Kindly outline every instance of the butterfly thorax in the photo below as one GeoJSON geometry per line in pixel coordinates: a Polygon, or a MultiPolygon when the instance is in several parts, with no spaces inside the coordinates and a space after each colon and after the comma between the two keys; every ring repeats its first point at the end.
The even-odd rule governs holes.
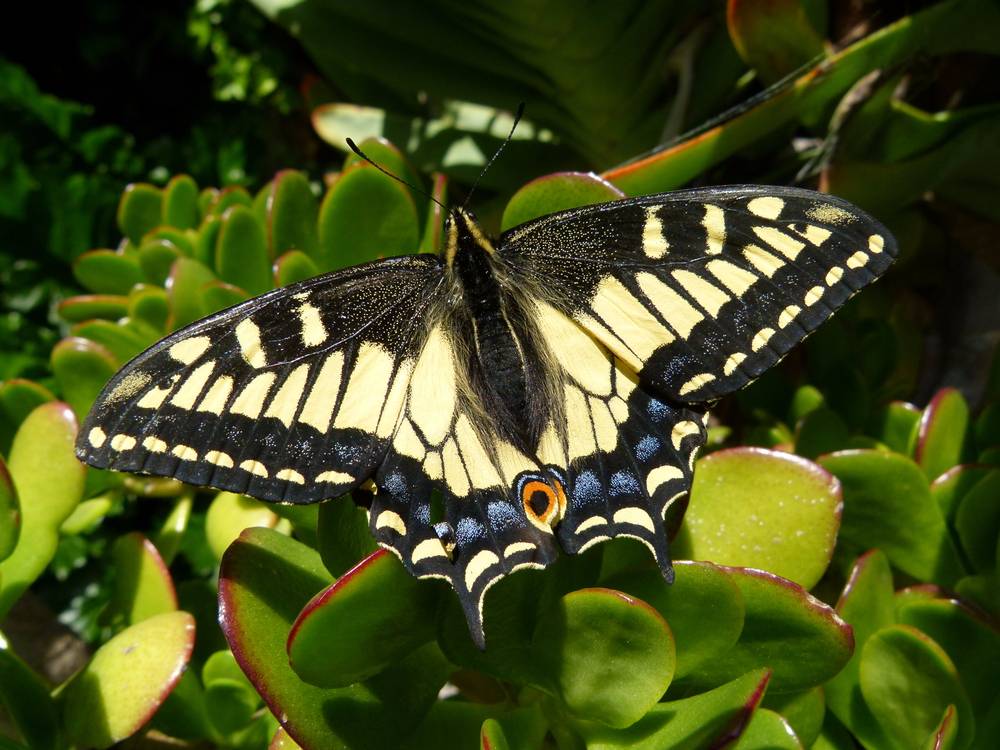
{"type": "Polygon", "coordinates": [[[453,339],[472,343],[464,355],[464,369],[470,395],[478,401],[483,413],[490,414],[493,428],[528,454],[533,453],[549,417],[541,392],[546,375],[535,347],[530,315],[526,314],[519,296],[511,288],[504,269],[496,260],[494,247],[469,213],[457,209],[450,215],[447,227],[447,242],[444,254],[452,287],[450,318],[454,327],[453,339]]]}

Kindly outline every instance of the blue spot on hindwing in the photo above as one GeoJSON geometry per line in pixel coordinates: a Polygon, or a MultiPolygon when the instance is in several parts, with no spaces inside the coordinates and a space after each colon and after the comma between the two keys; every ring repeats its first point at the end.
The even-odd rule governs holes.
{"type": "Polygon", "coordinates": [[[647,406],[647,412],[654,422],[659,422],[670,416],[670,409],[666,404],[651,398],[647,406]]]}
{"type": "Polygon", "coordinates": [[[572,494],[573,504],[575,506],[587,505],[599,502],[602,497],[602,486],[600,480],[594,472],[586,469],[578,474],[575,481],[572,494]]]}
{"type": "Polygon", "coordinates": [[[486,530],[484,526],[473,518],[466,517],[458,521],[455,531],[456,541],[459,546],[463,546],[486,537],[486,530]]]}
{"type": "Polygon", "coordinates": [[[641,495],[641,490],[637,480],[633,474],[625,470],[621,470],[612,475],[610,479],[610,494],[615,497],[625,495],[641,495]]]}
{"type": "Polygon", "coordinates": [[[646,435],[637,443],[634,450],[636,458],[642,462],[646,462],[653,458],[659,450],[661,446],[660,440],[656,437],[652,435],[646,435]]]}
{"type": "Polygon", "coordinates": [[[490,502],[487,506],[487,513],[491,526],[498,531],[505,531],[512,528],[516,528],[524,525],[522,520],[516,508],[511,504],[505,501],[490,502]]]}

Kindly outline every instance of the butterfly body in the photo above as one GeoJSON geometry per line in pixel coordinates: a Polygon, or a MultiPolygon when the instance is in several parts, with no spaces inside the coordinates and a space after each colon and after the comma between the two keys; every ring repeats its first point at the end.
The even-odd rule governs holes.
{"type": "Polygon", "coordinates": [[[329,274],[260,296],[178,331],[132,361],[105,387],[81,431],[77,454],[94,466],[164,475],[278,502],[314,502],[350,492],[369,511],[372,534],[416,576],[447,579],[459,595],[474,637],[482,646],[482,601],[490,585],[518,568],[547,566],[561,550],[574,554],[613,537],[632,537],[647,545],[668,580],[672,575],[667,541],[685,508],[697,450],[706,440],[707,404],[753,380],[890,264],[897,250],[889,233],[874,220],[839,199],[799,189],[739,186],[679,192],[585,207],[538,218],[490,240],[463,209],[450,213],[441,254],[392,258],[329,274]]]}

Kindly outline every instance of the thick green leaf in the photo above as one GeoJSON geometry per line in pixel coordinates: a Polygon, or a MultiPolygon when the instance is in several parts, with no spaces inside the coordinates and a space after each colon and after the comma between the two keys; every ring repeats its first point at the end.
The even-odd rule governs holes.
{"type": "Polygon", "coordinates": [[[191,516],[193,501],[193,496],[189,493],[179,497],[170,513],[153,539],[155,545],[165,564],[169,566],[179,549],[191,516]]]}
{"type": "Polygon", "coordinates": [[[204,219],[196,233],[193,242],[192,258],[207,266],[214,267],[217,241],[222,227],[222,220],[219,215],[211,214],[204,219]]]}
{"type": "Polygon", "coordinates": [[[133,243],[138,244],[144,235],[162,223],[162,213],[163,199],[161,190],[152,185],[141,183],[134,183],[128,185],[122,193],[117,210],[117,221],[120,231],[133,243]]]}
{"type": "Polygon", "coordinates": [[[283,254],[274,261],[273,268],[273,282],[275,287],[281,287],[319,275],[319,270],[314,260],[303,252],[299,250],[292,250],[283,254]]]}
{"type": "Polygon", "coordinates": [[[397,559],[384,550],[379,550],[365,559],[312,599],[296,619],[288,638],[288,657],[293,669],[305,682],[324,687],[342,687],[361,681],[375,674],[433,638],[435,630],[435,617],[440,589],[431,583],[417,580],[407,573],[397,559]]]}
{"type": "Polygon", "coordinates": [[[503,579],[490,589],[484,603],[484,621],[487,649],[481,652],[470,636],[466,619],[455,597],[445,595],[439,620],[438,640],[447,657],[455,664],[513,684],[528,684],[550,690],[548,683],[551,675],[547,674],[533,644],[533,635],[546,611],[558,612],[564,595],[597,583],[601,557],[599,548],[580,556],[563,556],[543,571],[529,569],[503,579]]]}
{"type": "Polygon", "coordinates": [[[102,346],[113,355],[119,363],[123,364],[145,349],[156,341],[158,333],[147,327],[144,323],[121,317],[117,322],[98,320],[87,321],[71,327],[71,335],[91,340],[102,346]]]}
{"type": "Polygon", "coordinates": [[[795,452],[799,455],[810,459],[814,459],[824,453],[842,449],[848,446],[850,438],[850,432],[846,423],[834,410],[826,408],[819,408],[812,411],[800,420],[796,425],[795,444],[795,452]]]}
{"type": "Polygon", "coordinates": [[[506,738],[501,725],[494,719],[487,719],[483,724],[481,729],[480,746],[481,750],[511,750],[511,747],[506,738]]]}
{"type": "Polygon", "coordinates": [[[772,710],[786,720],[803,746],[809,748],[816,742],[822,730],[825,713],[824,687],[817,687],[812,689],[798,693],[770,694],[765,696],[763,707],[772,710]]]}
{"type": "Polygon", "coordinates": [[[167,293],[162,287],[144,284],[137,284],[131,291],[129,295],[128,316],[159,332],[165,332],[167,319],[169,315],[169,303],[167,293]]]}
{"type": "Polygon", "coordinates": [[[736,645],[713,663],[708,663],[684,680],[684,685],[715,686],[754,669],[769,668],[773,671],[772,689],[782,692],[800,691],[820,684],[837,674],[849,660],[854,644],[850,626],[829,607],[811,596],[797,584],[770,573],[753,569],[729,568],[732,579],[740,588],[745,604],[744,628],[736,645]]]}
{"type": "Polygon", "coordinates": [[[135,256],[123,255],[110,250],[101,249],[81,254],[73,264],[73,274],[83,287],[96,294],[124,295],[128,293],[132,286],[142,280],[142,271],[135,256]]]}
{"type": "Polygon", "coordinates": [[[996,665],[1000,663],[1000,631],[996,622],[976,609],[959,600],[937,597],[903,600],[897,607],[898,622],[915,627],[930,637],[946,651],[957,668],[962,684],[969,696],[977,719],[986,718],[996,698],[996,665]]]}
{"type": "Polygon", "coordinates": [[[268,750],[301,750],[301,747],[290,738],[283,728],[279,728],[268,746],[268,750]]]}
{"type": "Polygon", "coordinates": [[[178,258],[171,267],[169,276],[166,282],[170,311],[166,327],[172,331],[189,324],[202,317],[203,311],[202,288],[216,278],[211,270],[199,262],[189,258],[178,258]]]}
{"type": "Polygon", "coordinates": [[[142,271],[144,281],[157,286],[165,286],[173,263],[184,255],[180,249],[173,243],[155,240],[145,242],[141,245],[137,254],[138,261],[142,271]]]}
{"type": "Polygon", "coordinates": [[[926,477],[915,463],[902,455],[872,450],[851,450],[826,455],[818,462],[841,480],[844,494],[844,509],[841,528],[841,544],[848,553],[876,547],[884,551],[894,566],[918,579],[939,582],[947,586],[963,574],[957,554],[939,509],[931,496],[926,477]]]}
{"type": "Polygon", "coordinates": [[[774,83],[824,53],[824,42],[808,19],[803,3],[798,0],[770,0],[764,4],[740,0],[730,0],[727,4],[727,23],[731,39],[741,58],[767,83],[774,83]]]}
{"type": "Polygon", "coordinates": [[[939,391],[927,406],[920,420],[916,445],[915,458],[926,474],[928,478],[932,480],[960,462],[963,452],[969,421],[969,408],[964,398],[957,389],[947,388],[939,391]]]}
{"type": "Polygon", "coordinates": [[[202,682],[205,688],[204,699],[209,720],[220,734],[229,735],[244,728],[250,724],[261,700],[250,682],[243,673],[231,652],[225,650],[213,653],[206,661],[202,669],[202,682]]]}
{"type": "Polygon", "coordinates": [[[132,625],[160,614],[177,610],[178,606],[173,580],[167,567],[154,544],[139,532],[132,532],[119,538],[111,548],[110,562],[115,576],[109,609],[105,615],[114,621],[120,618],[126,625],[132,625]]]}
{"type": "Polygon", "coordinates": [[[880,550],[871,550],[856,560],[843,593],[837,605],[837,611],[854,629],[854,652],[848,664],[824,686],[827,703],[832,713],[868,747],[886,746],[887,740],[881,727],[862,698],[859,675],[862,648],[868,639],[876,632],[895,623],[892,574],[887,557],[880,550]]]}
{"type": "Polygon", "coordinates": [[[434,701],[450,670],[433,645],[425,646],[365,683],[338,689],[323,689],[306,684],[291,670],[286,653],[286,640],[292,623],[303,606],[331,580],[316,552],[296,541],[268,529],[255,528],[246,530],[224,555],[220,575],[220,623],[238,663],[290,736],[303,747],[360,750],[394,747],[418,725],[434,701]]]}
{"type": "Polygon", "coordinates": [[[77,430],[77,421],[68,405],[59,401],[39,406],[25,420],[15,437],[11,450],[8,467],[21,504],[22,522],[18,543],[12,554],[0,564],[0,616],[6,613],[23,592],[45,568],[55,553],[59,527],[80,501],[84,489],[85,467],[75,458],[74,447],[77,430]]]}
{"type": "Polygon", "coordinates": [[[252,297],[271,289],[270,254],[264,229],[250,208],[238,205],[230,208],[222,216],[222,225],[216,243],[214,268],[220,279],[246,290],[252,297]]]}
{"type": "Polygon", "coordinates": [[[12,379],[0,383],[0,454],[8,455],[11,442],[17,429],[27,416],[38,406],[56,399],[55,395],[42,385],[26,379],[12,379]]]}
{"type": "Polygon", "coordinates": [[[755,670],[712,690],[692,697],[657,704],[636,723],[624,730],[613,730],[596,724],[582,725],[580,731],[586,741],[587,750],[693,750],[701,748],[719,747],[732,738],[732,733],[747,725],[764,695],[770,678],[769,670],[755,670]]]}
{"type": "Polygon", "coordinates": [[[318,550],[327,569],[336,576],[341,576],[379,548],[372,537],[366,512],[348,497],[343,497],[338,499],[320,504],[318,514],[318,550]]]}
{"type": "Polygon", "coordinates": [[[447,177],[440,173],[434,173],[431,191],[432,200],[427,202],[427,214],[424,224],[424,228],[419,250],[423,253],[438,253],[443,247],[443,236],[446,212],[444,207],[447,203],[447,177]]]}
{"type": "Polygon", "coordinates": [[[791,454],[756,448],[735,448],[715,452],[698,461],[689,505],[681,532],[674,544],[674,553],[677,557],[713,561],[721,564],[761,568],[791,579],[809,589],[819,580],[829,563],[837,537],[841,504],[840,486],[836,479],[814,463],[791,454]]]}
{"type": "Polygon", "coordinates": [[[958,715],[957,749],[969,747],[975,732],[973,714],[954,665],[940,646],[916,629],[905,625],[893,625],[881,629],[870,637],[863,647],[859,673],[862,696],[890,740],[887,747],[905,749],[921,747],[928,736],[935,732],[947,706],[956,705],[958,715]]]}
{"type": "Polygon", "coordinates": [[[572,592],[542,614],[533,641],[535,655],[554,692],[573,716],[619,728],[627,727],[639,720],[661,697],[671,682],[676,661],[676,647],[668,625],[656,611],[646,603],[614,590],[595,588],[572,592]]]}
{"type": "Polygon", "coordinates": [[[958,738],[957,711],[955,705],[949,705],[946,709],[938,726],[923,746],[925,750],[951,750],[957,747],[958,738]]]}
{"type": "Polygon", "coordinates": [[[354,167],[342,175],[326,194],[319,211],[319,249],[315,259],[320,270],[328,271],[385,257],[411,253],[418,248],[420,240],[418,215],[414,200],[408,189],[367,164],[354,167]]]}
{"type": "Polygon", "coordinates": [[[195,621],[187,612],[169,612],[154,616],[126,629],[101,646],[84,669],[76,675],[60,694],[65,731],[71,741],[82,747],[105,748],[132,735],[148,721],[174,687],[187,666],[194,645],[195,621]]]}
{"type": "Polygon", "coordinates": [[[677,645],[677,658],[675,678],[682,678],[703,665],[719,658],[736,643],[743,628],[744,610],[742,594],[726,569],[707,562],[680,561],[674,561],[675,579],[673,584],[667,585],[658,570],[647,570],[640,572],[624,572],[602,581],[607,587],[622,591],[644,601],[656,609],[668,623],[677,645]],[[711,612],[712,627],[705,628],[706,612],[711,612]]]}
{"type": "Polygon", "coordinates": [[[112,491],[105,494],[89,498],[79,503],[71,514],[60,526],[59,531],[62,536],[69,536],[87,533],[96,528],[107,514],[120,503],[120,493],[112,491]]]}
{"type": "Polygon", "coordinates": [[[216,279],[201,285],[201,309],[200,314],[206,316],[233,306],[248,299],[250,295],[241,288],[216,279]]]}
{"type": "Polygon", "coordinates": [[[751,718],[749,723],[743,730],[734,746],[734,750],[804,750],[804,746],[786,719],[777,713],[762,707],[757,709],[751,718]]]}
{"type": "MultiPolygon", "coordinates": [[[[812,119],[842,97],[860,78],[874,70],[891,68],[916,55],[939,55],[962,50],[987,52],[994,49],[995,39],[1000,30],[1000,14],[990,0],[953,0],[937,4],[901,19],[827,57],[815,67],[774,92],[759,104],[681,142],[664,147],[650,155],[604,172],[603,176],[630,195],[644,195],[678,188],[709,168],[764,138],[769,137],[785,124],[800,119],[812,119]]],[[[899,194],[897,175],[894,189],[887,191],[882,183],[877,189],[884,193],[899,194]]]]}
{"type": "Polygon", "coordinates": [[[16,488],[2,456],[0,456],[0,561],[6,559],[15,549],[20,534],[21,524],[21,513],[16,488]]]}
{"type": "Polygon", "coordinates": [[[119,368],[119,361],[107,348],[89,339],[77,337],[71,337],[62,340],[53,347],[50,357],[51,366],[61,393],[81,421],[85,417],[101,389],[119,368]]]}
{"type": "Polygon", "coordinates": [[[955,517],[954,523],[962,549],[977,572],[987,573],[995,569],[997,562],[998,539],[1000,539],[1000,469],[995,469],[979,481],[962,496],[955,517]]]}
{"type": "Polygon", "coordinates": [[[502,232],[536,218],[563,210],[621,199],[625,197],[621,191],[593,173],[564,172],[544,176],[527,183],[513,195],[504,210],[501,225],[502,232]]]}
{"type": "Polygon", "coordinates": [[[233,206],[241,206],[252,207],[255,201],[243,186],[230,186],[219,192],[209,210],[212,215],[216,216],[220,216],[233,206]]]}
{"type": "Polygon", "coordinates": [[[73,323],[94,318],[113,320],[123,316],[127,313],[128,298],[126,296],[105,294],[101,295],[92,294],[88,295],[79,295],[66,299],[59,303],[57,310],[60,317],[67,322],[73,323]]]}
{"type": "MultiPolygon", "coordinates": [[[[404,154],[388,139],[380,137],[366,137],[358,144],[360,148],[371,160],[390,173],[415,186],[421,186],[423,181],[420,174],[413,166],[404,154]]],[[[347,153],[342,169],[344,173],[353,166],[364,164],[365,161],[352,150],[347,153]]],[[[338,145],[343,146],[346,142],[346,137],[344,142],[338,145]]]]}
{"type": "MultiPolygon", "coordinates": [[[[530,120],[522,119],[512,137],[514,145],[483,174],[483,169],[491,156],[503,144],[511,130],[513,119],[509,112],[467,101],[446,100],[441,102],[438,116],[428,119],[397,114],[373,107],[346,103],[322,104],[313,111],[313,126],[320,137],[337,148],[347,151],[346,138],[363,139],[362,148],[367,154],[372,143],[383,146],[387,140],[406,145],[408,154],[427,171],[432,170],[464,183],[471,183],[481,176],[480,187],[508,190],[523,182],[526,176],[545,174],[564,168],[575,160],[566,147],[554,144],[551,131],[540,130],[530,120]]],[[[369,153],[379,165],[379,148],[373,148],[378,156],[369,153]]],[[[348,152],[347,163],[354,163],[355,157],[348,152]]],[[[411,179],[411,184],[421,184],[411,179]]]]}
{"type": "Polygon", "coordinates": [[[995,470],[988,466],[973,464],[961,464],[952,468],[935,478],[930,487],[931,494],[946,521],[953,525],[957,511],[964,496],[980,481],[991,474],[995,470]]]}
{"type": "Polygon", "coordinates": [[[879,414],[873,435],[892,450],[903,455],[911,456],[915,445],[922,412],[915,406],[909,403],[900,401],[894,401],[886,406],[879,414]]]}
{"type": "Polygon", "coordinates": [[[280,520],[267,504],[247,496],[229,492],[219,492],[212,501],[205,516],[205,532],[209,547],[217,559],[221,559],[230,544],[239,537],[243,530],[252,527],[275,528],[280,520]]]}
{"type": "Polygon", "coordinates": [[[271,258],[277,257],[290,250],[298,249],[315,258],[318,249],[316,228],[317,216],[317,201],[306,177],[302,173],[291,170],[284,170],[276,175],[273,184],[273,192],[268,203],[267,236],[271,258]]]}
{"type": "Polygon", "coordinates": [[[64,744],[56,705],[49,694],[49,690],[42,680],[15,654],[4,636],[0,633],[0,702],[9,718],[31,750],[62,750],[64,744]]]}
{"type": "Polygon", "coordinates": [[[180,229],[195,229],[200,221],[200,212],[198,204],[199,193],[197,184],[190,176],[181,174],[174,177],[168,182],[163,191],[162,219],[164,224],[180,229]]]}

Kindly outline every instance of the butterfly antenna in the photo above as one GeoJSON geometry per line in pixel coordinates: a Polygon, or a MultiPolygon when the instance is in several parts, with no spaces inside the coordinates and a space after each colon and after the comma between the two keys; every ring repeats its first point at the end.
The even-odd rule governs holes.
{"type": "Polygon", "coordinates": [[[467,206],[480,181],[511,140],[517,126],[524,113],[525,104],[522,100],[518,105],[510,132],[503,142],[502,142],[474,182],[463,205],[463,209],[467,206]]]}
{"type": "Polygon", "coordinates": [[[447,207],[438,200],[431,194],[423,189],[392,173],[374,161],[363,152],[351,138],[346,138],[346,142],[350,149],[358,156],[384,174],[406,186],[418,193],[425,196],[438,205],[446,212],[448,211],[447,207]]]}

